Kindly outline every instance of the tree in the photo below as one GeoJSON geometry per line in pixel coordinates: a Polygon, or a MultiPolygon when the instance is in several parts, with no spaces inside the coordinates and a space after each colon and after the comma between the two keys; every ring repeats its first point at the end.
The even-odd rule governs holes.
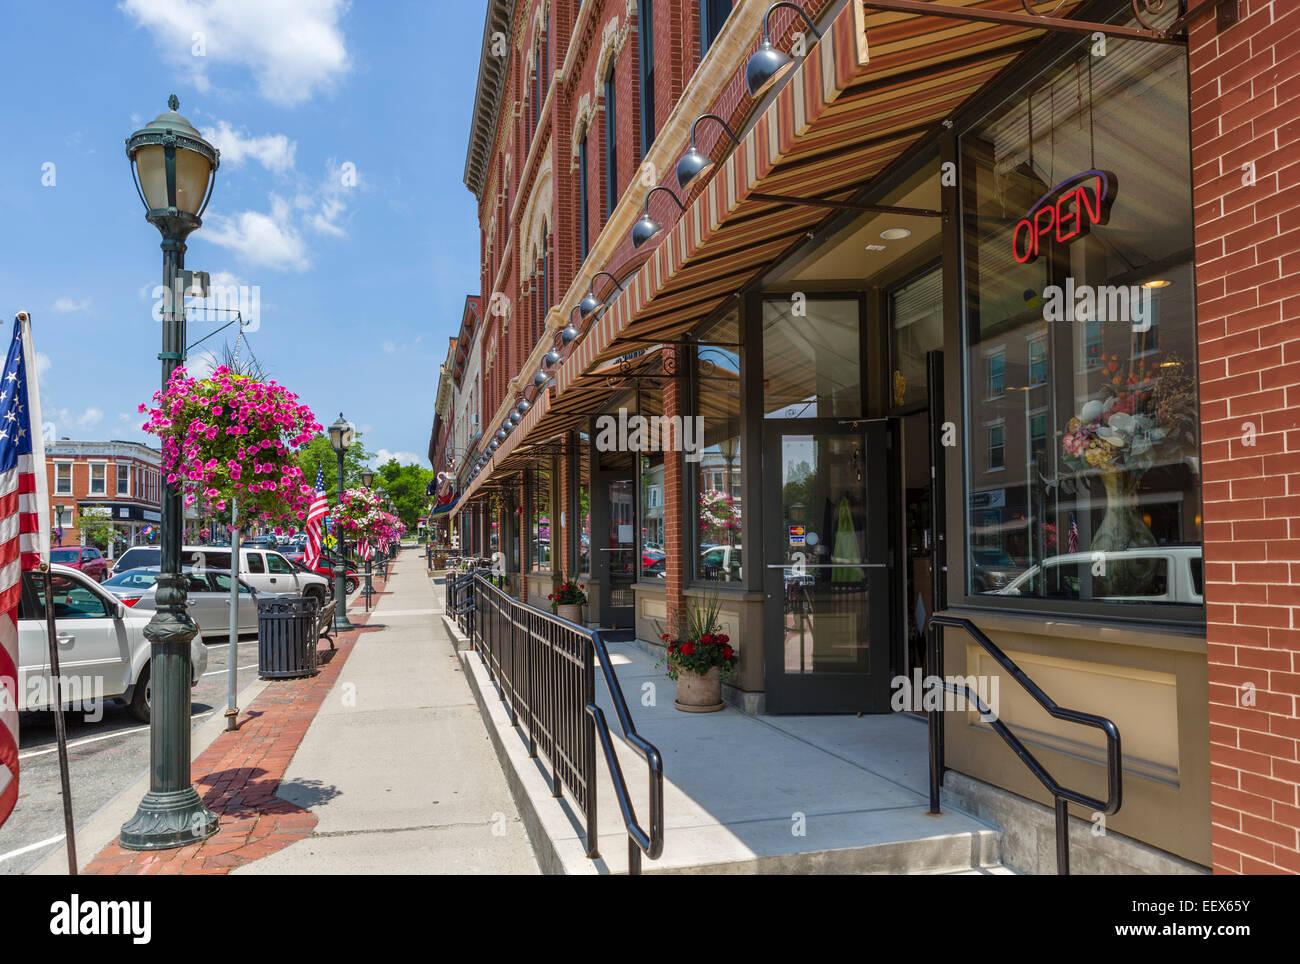
{"type": "Polygon", "coordinates": [[[384,488],[394,504],[396,513],[405,524],[409,532],[416,532],[419,517],[427,513],[429,501],[426,491],[434,476],[433,471],[416,464],[399,465],[396,459],[392,459],[377,468],[375,484],[384,488]]]}
{"type": "Polygon", "coordinates": [[[110,512],[108,508],[102,507],[93,507],[82,510],[78,524],[78,528],[81,539],[83,545],[89,545],[106,550],[110,542],[116,535],[115,527],[110,520],[110,512]]]}
{"type": "MultiPolygon", "coordinates": [[[[325,492],[332,503],[336,501],[337,477],[337,455],[331,446],[327,434],[321,434],[314,438],[300,449],[297,455],[297,464],[302,469],[304,482],[314,487],[317,476],[318,464],[324,471],[325,492]]],[[[372,457],[363,447],[359,435],[344,455],[345,487],[350,488],[360,485],[360,473],[372,457]]]]}

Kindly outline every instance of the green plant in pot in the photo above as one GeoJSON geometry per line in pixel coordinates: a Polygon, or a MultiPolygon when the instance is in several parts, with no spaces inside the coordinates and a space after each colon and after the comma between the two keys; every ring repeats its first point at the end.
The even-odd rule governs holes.
{"type": "Polygon", "coordinates": [[[548,597],[551,602],[552,611],[561,618],[582,625],[582,606],[586,604],[588,599],[584,591],[585,585],[570,581],[565,581],[552,592],[548,597]]]}
{"type": "Polygon", "coordinates": [[[669,631],[661,632],[661,638],[667,646],[666,656],[658,665],[667,667],[668,676],[677,683],[677,697],[674,704],[680,711],[697,713],[714,712],[722,710],[721,684],[723,679],[731,675],[739,658],[730,644],[730,637],[722,632],[719,618],[720,602],[716,596],[707,595],[701,599],[688,601],[684,610],[671,621],[669,631]]]}

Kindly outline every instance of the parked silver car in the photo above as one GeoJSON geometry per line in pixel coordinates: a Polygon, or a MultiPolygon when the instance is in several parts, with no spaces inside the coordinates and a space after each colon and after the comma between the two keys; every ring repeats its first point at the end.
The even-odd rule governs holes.
{"type": "MultiPolygon", "coordinates": [[[[182,571],[187,577],[187,611],[198,626],[201,636],[229,637],[231,588],[229,573],[215,570],[195,570],[187,567],[182,571]]],[[[156,608],[156,581],[161,569],[157,567],[142,567],[126,571],[110,577],[102,586],[135,612],[152,613],[156,608]]],[[[257,633],[257,590],[240,578],[237,633],[257,633]]]]}

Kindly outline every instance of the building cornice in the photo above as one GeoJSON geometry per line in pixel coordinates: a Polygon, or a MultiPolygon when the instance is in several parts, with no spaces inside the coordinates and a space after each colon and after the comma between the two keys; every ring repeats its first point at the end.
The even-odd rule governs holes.
{"type": "Polygon", "coordinates": [[[481,200],[496,135],[497,121],[509,64],[510,39],[513,0],[489,0],[485,18],[473,115],[463,181],[475,197],[481,200]],[[493,36],[498,33],[503,34],[507,41],[504,46],[505,53],[499,55],[493,51],[493,36]]]}

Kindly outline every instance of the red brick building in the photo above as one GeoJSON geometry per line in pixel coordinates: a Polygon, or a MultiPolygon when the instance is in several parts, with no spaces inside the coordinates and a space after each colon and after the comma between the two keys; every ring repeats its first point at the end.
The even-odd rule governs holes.
{"type": "Polygon", "coordinates": [[[79,520],[86,509],[106,509],[117,534],[117,543],[107,551],[111,559],[121,547],[143,543],[145,527],[157,528],[160,522],[160,452],[146,445],[123,441],[95,442],[63,439],[46,445],[46,468],[50,499],[49,518],[53,528],[51,544],[70,546],[82,544],[79,520]],[[62,506],[62,538],[58,536],[58,506],[62,506]]]}
{"type": "MultiPolygon", "coordinates": [[[[1108,718],[1122,733],[1123,806],[1090,835],[1100,815],[1076,806],[1073,845],[1093,871],[1262,873],[1300,871],[1300,508],[1300,207],[1289,194],[1300,176],[1300,11],[1275,0],[1065,3],[1053,16],[1029,14],[1017,0],[935,0],[923,14],[905,0],[799,2],[813,29],[785,5],[634,0],[489,1],[465,179],[480,204],[483,315],[472,344],[481,363],[483,429],[460,456],[456,521],[466,553],[501,556],[515,594],[534,601],[569,574],[588,583],[587,622],[656,643],[658,623],[712,594],[741,659],[726,700],[753,713],[889,712],[897,680],[939,669],[927,647],[940,612],[983,633],[1060,704],[1108,718]],[[624,438],[628,419],[702,418],[700,446],[652,446],[624,438]],[[747,74],[764,38],[792,63],[753,94],[747,74]],[[674,168],[694,147],[712,163],[680,182],[674,168]],[[620,427],[616,445],[601,442],[611,419],[620,427]]],[[[972,713],[945,714],[945,791],[1000,823],[1013,866],[1041,870],[1030,818],[1053,798],[972,713]]],[[[942,672],[1002,678],[1002,718],[1063,785],[1104,793],[1107,745],[1028,700],[968,632],[945,628],[942,672]]]]}

